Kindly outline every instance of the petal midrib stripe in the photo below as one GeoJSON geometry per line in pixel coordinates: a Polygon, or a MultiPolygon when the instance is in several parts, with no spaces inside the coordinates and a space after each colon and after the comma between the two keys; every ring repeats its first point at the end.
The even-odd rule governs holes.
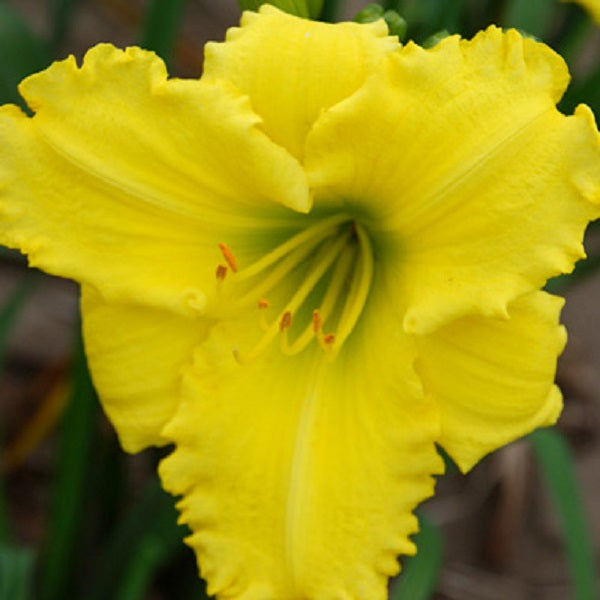
{"type": "Polygon", "coordinates": [[[324,358],[316,353],[314,362],[309,370],[311,375],[305,378],[311,382],[303,397],[293,448],[286,505],[284,538],[285,558],[291,580],[295,590],[301,573],[302,547],[302,534],[305,529],[305,521],[308,502],[306,502],[307,482],[310,477],[309,466],[311,455],[309,444],[311,435],[314,430],[314,422],[319,395],[317,391],[324,367],[324,358]]]}

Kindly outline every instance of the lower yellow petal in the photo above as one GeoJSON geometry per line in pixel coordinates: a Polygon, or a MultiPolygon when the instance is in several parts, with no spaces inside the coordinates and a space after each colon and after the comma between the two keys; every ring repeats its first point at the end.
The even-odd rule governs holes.
{"type": "Polygon", "coordinates": [[[167,312],[138,305],[112,304],[104,302],[96,291],[88,286],[82,286],[82,307],[83,329],[87,356],[94,383],[105,411],[116,429],[124,450],[135,452],[149,445],[161,445],[167,442],[160,432],[164,425],[174,414],[179,398],[181,374],[184,365],[191,363],[194,347],[202,341],[206,334],[206,325],[202,320],[187,318],[167,312]]]}
{"type": "Polygon", "coordinates": [[[557,323],[563,299],[541,292],[535,292],[521,297],[509,305],[509,316],[507,320],[479,317],[466,317],[446,325],[432,335],[417,338],[419,351],[418,369],[426,390],[439,405],[442,413],[442,429],[440,442],[464,472],[468,470],[484,455],[530,432],[538,427],[551,425],[556,421],[562,407],[561,393],[553,383],[557,358],[563,348],[566,338],[565,329],[557,323]]]}
{"type": "Polygon", "coordinates": [[[412,554],[415,546],[408,538],[418,527],[411,510],[434,490],[431,476],[444,468],[433,443],[439,431],[436,410],[423,397],[420,384],[412,369],[414,353],[411,343],[401,332],[401,323],[391,324],[392,312],[389,307],[369,305],[370,318],[362,319],[333,363],[315,348],[289,358],[275,350],[242,367],[231,358],[231,333],[217,327],[186,374],[182,403],[175,418],[162,433],[176,442],[176,451],[161,464],[160,473],[167,490],[184,497],[179,504],[183,520],[194,531],[188,542],[195,550],[210,593],[222,598],[250,600],[311,598],[381,600],[387,597],[387,578],[398,571],[397,554],[412,554]]]}

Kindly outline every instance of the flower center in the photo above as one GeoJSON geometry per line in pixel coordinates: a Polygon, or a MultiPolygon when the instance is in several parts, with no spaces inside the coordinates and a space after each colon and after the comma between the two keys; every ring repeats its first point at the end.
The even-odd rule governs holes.
{"type": "Polygon", "coordinates": [[[218,244],[226,264],[218,264],[216,276],[220,286],[224,285],[228,271],[232,274],[226,281],[236,290],[231,297],[235,312],[253,306],[258,312],[262,335],[254,347],[247,352],[234,348],[235,358],[242,364],[252,361],[277,339],[283,353],[291,355],[299,353],[314,341],[331,357],[335,356],[355,327],[367,300],[373,275],[373,256],[371,244],[364,227],[346,215],[333,215],[304,229],[273,249],[249,266],[239,268],[234,253],[226,244],[218,244]]]}

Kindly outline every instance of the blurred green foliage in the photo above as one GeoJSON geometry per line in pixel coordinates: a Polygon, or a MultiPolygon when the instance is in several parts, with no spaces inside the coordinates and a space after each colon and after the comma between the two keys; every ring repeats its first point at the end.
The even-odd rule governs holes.
{"type": "MultiPolygon", "coordinates": [[[[323,8],[323,0],[271,0],[269,3],[286,12],[305,18],[318,19],[323,8]]],[[[257,10],[261,5],[265,3],[264,0],[238,0],[241,10],[257,10]]]]}
{"type": "Polygon", "coordinates": [[[419,519],[420,532],[414,538],[418,551],[415,556],[404,560],[404,565],[402,574],[391,587],[390,600],[427,600],[432,597],[435,591],[437,581],[443,565],[444,551],[443,539],[439,529],[422,516],[419,519]]]}
{"type": "Polygon", "coordinates": [[[1,102],[21,103],[20,97],[17,91],[17,85],[23,78],[31,73],[41,70],[50,64],[51,60],[44,41],[39,39],[32,31],[26,21],[14,10],[4,3],[0,1],[0,98],[1,102]]]}
{"type": "Polygon", "coordinates": [[[573,467],[574,461],[566,440],[556,429],[540,429],[529,436],[537,459],[553,499],[562,527],[564,543],[573,583],[573,600],[590,600],[596,597],[596,573],[594,552],[577,480],[573,467]]]}

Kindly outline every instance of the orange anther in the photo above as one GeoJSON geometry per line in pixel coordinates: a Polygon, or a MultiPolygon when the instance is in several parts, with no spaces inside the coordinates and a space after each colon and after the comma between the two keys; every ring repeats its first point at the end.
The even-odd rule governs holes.
{"type": "Polygon", "coordinates": [[[287,312],[284,312],[281,318],[279,325],[280,331],[283,331],[282,332],[290,327],[291,327],[292,319],[292,315],[290,311],[285,311],[287,312]]]}
{"type": "Polygon", "coordinates": [[[217,280],[222,281],[225,277],[227,273],[227,268],[224,264],[219,264],[217,267],[216,272],[216,276],[217,280]]]}
{"type": "Polygon", "coordinates": [[[232,252],[227,245],[223,243],[219,243],[218,246],[222,253],[227,263],[232,270],[232,271],[237,272],[237,265],[235,257],[232,252]]]}
{"type": "Polygon", "coordinates": [[[313,311],[312,318],[313,330],[316,334],[321,328],[321,324],[322,325],[320,314],[318,308],[313,311]]]}
{"type": "Polygon", "coordinates": [[[268,300],[267,300],[263,298],[258,301],[257,305],[259,309],[264,309],[268,308],[269,304],[268,300]]]}
{"type": "Polygon", "coordinates": [[[329,333],[323,336],[323,342],[328,345],[332,344],[335,340],[335,334],[333,333],[329,333]]]}

